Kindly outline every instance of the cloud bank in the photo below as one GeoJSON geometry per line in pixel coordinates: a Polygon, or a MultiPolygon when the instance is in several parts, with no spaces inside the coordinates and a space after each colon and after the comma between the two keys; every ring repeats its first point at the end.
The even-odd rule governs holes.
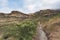
{"type": "Polygon", "coordinates": [[[37,11],[43,9],[60,9],[60,0],[0,0],[0,12],[9,12],[13,10],[17,10],[25,13],[29,13],[37,11]]]}

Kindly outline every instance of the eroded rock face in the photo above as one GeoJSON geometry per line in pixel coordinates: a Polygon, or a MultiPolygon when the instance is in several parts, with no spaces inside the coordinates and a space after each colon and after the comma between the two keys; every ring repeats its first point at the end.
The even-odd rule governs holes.
{"type": "Polygon", "coordinates": [[[21,21],[30,17],[29,16],[28,14],[21,13],[23,12],[16,11],[12,11],[12,12],[7,14],[3,13],[0,13],[0,22],[11,22],[16,21],[14,22],[18,21],[21,21]]]}
{"type": "Polygon", "coordinates": [[[60,40],[60,25],[56,25],[57,23],[55,25],[56,29],[55,27],[54,31],[51,32],[49,36],[49,40],[60,40]]]}
{"type": "Polygon", "coordinates": [[[53,23],[47,26],[48,28],[46,30],[47,35],[48,39],[49,40],[60,40],[60,22],[57,22],[53,23]]]}
{"type": "Polygon", "coordinates": [[[60,33],[60,32],[52,32],[49,36],[49,40],[60,40],[60,35],[59,37],[60,33]]]}
{"type": "Polygon", "coordinates": [[[22,17],[28,17],[29,15],[23,13],[18,11],[13,11],[8,15],[11,16],[22,17]]]}

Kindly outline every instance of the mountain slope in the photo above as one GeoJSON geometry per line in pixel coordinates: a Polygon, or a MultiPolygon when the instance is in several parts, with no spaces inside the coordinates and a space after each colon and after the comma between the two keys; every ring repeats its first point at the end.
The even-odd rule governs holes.
{"type": "MultiPolygon", "coordinates": [[[[48,9],[46,10],[41,10],[37,12],[30,14],[25,14],[21,12],[17,11],[12,11],[12,12],[7,14],[3,13],[0,13],[0,38],[1,38],[4,32],[2,29],[2,28],[6,29],[4,28],[7,27],[11,28],[11,26],[13,26],[12,29],[15,25],[16,27],[16,24],[19,24],[24,21],[27,20],[39,23],[39,21],[42,25],[43,30],[46,34],[48,38],[48,40],[60,40],[60,35],[59,37],[60,33],[60,10],[56,10],[48,9]]],[[[12,40],[15,40],[14,37],[10,37],[14,39],[12,40]]],[[[9,30],[8,28],[7,30],[9,30]]],[[[34,36],[36,36],[35,34],[34,36]]],[[[23,25],[23,24],[22,23],[22,25],[23,25]]],[[[24,23],[24,25],[25,25],[25,24],[24,23]]],[[[37,26],[38,26],[38,25],[37,24],[37,26]]],[[[24,29],[24,31],[25,31],[25,30],[24,29]]]]}

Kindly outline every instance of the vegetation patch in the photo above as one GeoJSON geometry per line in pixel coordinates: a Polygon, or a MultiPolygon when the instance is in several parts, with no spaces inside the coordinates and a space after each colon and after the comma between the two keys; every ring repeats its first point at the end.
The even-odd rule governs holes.
{"type": "Polygon", "coordinates": [[[13,38],[11,39],[15,40],[13,39],[18,40],[32,40],[33,36],[36,32],[36,28],[37,26],[36,22],[28,20],[24,21],[18,24],[14,23],[14,24],[5,25],[5,26],[0,28],[2,31],[3,33],[4,31],[3,35],[2,39],[3,37],[3,40],[9,40],[9,38],[13,38]]]}

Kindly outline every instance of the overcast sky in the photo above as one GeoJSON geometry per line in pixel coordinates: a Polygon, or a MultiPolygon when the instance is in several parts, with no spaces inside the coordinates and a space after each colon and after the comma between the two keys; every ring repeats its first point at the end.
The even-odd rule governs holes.
{"type": "Polygon", "coordinates": [[[60,0],[0,0],[0,12],[4,12],[7,13],[12,11],[13,10],[22,11],[20,12],[29,13],[33,12],[43,9],[55,9],[60,8],[60,0]]]}

